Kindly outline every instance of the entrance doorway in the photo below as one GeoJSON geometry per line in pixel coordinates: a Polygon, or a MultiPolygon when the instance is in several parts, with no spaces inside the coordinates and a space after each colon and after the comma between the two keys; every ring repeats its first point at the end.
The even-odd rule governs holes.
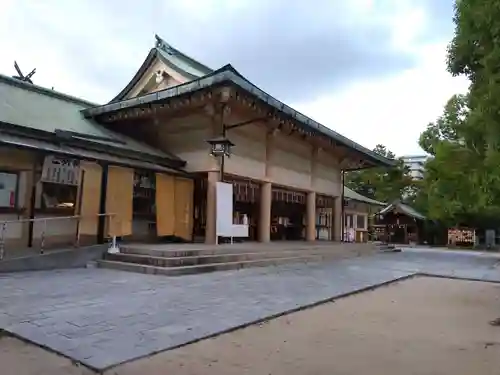
{"type": "Polygon", "coordinates": [[[232,176],[225,178],[225,182],[233,184],[233,207],[234,213],[233,220],[233,224],[244,224],[244,217],[247,217],[249,229],[249,237],[240,239],[243,240],[256,241],[258,238],[258,221],[260,213],[260,184],[253,181],[232,176]]]}
{"type": "Polygon", "coordinates": [[[156,177],[154,172],[139,170],[134,170],[134,176],[133,199],[133,211],[132,234],[133,240],[150,241],[156,240],[156,177]]]}
{"type": "Polygon", "coordinates": [[[283,240],[305,240],[306,198],[306,193],[298,191],[289,190],[284,188],[273,187],[272,192],[271,217],[271,229],[270,238],[272,241],[283,240]]]}
{"type": "Polygon", "coordinates": [[[334,216],[335,198],[329,196],[321,195],[316,195],[316,240],[325,240],[330,241],[334,239],[334,216]]]}
{"type": "Polygon", "coordinates": [[[407,229],[406,225],[395,225],[393,229],[393,234],[391,238],[391,242],[396,243],[407,243],[407,229]]]}
{"type": "MultiPolygon", "coordinates": [[[[224,182],[233,184],[233,224],[244,224],[244,217],[247,217],[249,229],[249,237],[243,238],[235,238],[236,241],[258,241],[258,222],[260,210],[260,183],[251,180],[225,174],[224,178],[224,182]]],[[[206,174],[200,174],[195,178],[194,193],[194,236],[196,242],[203,242],[205,237],[207,204],[206,198],[207,196],[208,182],[206,174]]]]}
{"type": "Polygon", "coordinates": [[[207,205],[207,197],[208,183],[207,174],[203,173],[195,175],[194,182],[194,196],[193,201],[194,209],[193,238],[194,242],[204,242],[206,226],[206,221],[207,213],[206,215],[207,205]]]}

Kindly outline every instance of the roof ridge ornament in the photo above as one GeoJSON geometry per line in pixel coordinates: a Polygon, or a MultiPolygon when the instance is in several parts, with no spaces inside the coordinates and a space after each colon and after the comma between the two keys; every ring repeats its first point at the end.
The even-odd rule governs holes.
{"type": "Polygon", "coordinates": [[[161,37],[156,34],[155,33],[156,42],[155,47],[160,49],[171,55],[174,55],[175,53],[176,52],[174,48],[164,41],[161,37]]]}
{"type": "Polygon", "coordinates": [[[36,68],[33,69],[29,74],[25,75],[22,72],[17,62],[15,60],[14,62],[14,67],[18,74],[18,76],[13,76],[13,78],[17,79],[24,82],[29,82],[27,83],[33,84],[31,78],[36,72],[36,68]]]}

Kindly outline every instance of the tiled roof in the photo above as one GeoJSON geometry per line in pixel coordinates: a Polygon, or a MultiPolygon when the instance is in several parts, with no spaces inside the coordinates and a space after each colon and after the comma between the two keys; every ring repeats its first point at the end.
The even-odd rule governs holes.
{"type": "Polygon", "coordinates": [[[196,60],[186,55],[173,47],[157,35],[155,36],[156,44],[155,48],[160,52],[160,56],[174,65],[179,69],[183,71],[196,78],[198,78],[213,72],[213,69],[208,67],[196,60]]]}
{"type": "Polygon", "coordinates": [[[231,83],[248,92],[272,107],[297,121],[302,127],[308,131],[320,133],[347,147],[352,149],[365,156],[376,165],[389,166],[394,166],[395,162],[380,155],[356,143],[327,127],[309,118],[276,99],[259,88],[248,80],[229,64],[215,71],[181,52],[170,45],[156,34],[156,44],[132,79],[126,86],[109,104],[83,111],[87,117],[94,117],[109,112],[156,102],[208,88],[214,85],[227,82],[231,83]],[[192,80],[185,83],[153,93],[139,96],[135,98],[124,99],[130,91],[139,81],[150,66],[158,57],[167,65],[192,80]]]}
{"type": "Polygon", "coordinates": [[[181,175],[185,176],[187,173],[182,171],[176,170],[144,160],[128,158],[123,156],[118,156],[103,152],[94,151],[78,147],[55,143],[37,139],[4,133],[0,131],[0,144],[12,146],[19,148],[41,151],[73,158],[88,160],[95,160],[104,161],[115,165],[119,165],[135,168],[181,175]]]}
{"type": "Polygon", "coordinates": [[[83,111],[86,117],[92,118],[104,114],[123,109],[137,107],[157,102],[168,100],[175,97],[192,93],[212,87],[219,84],[231,84],[253,96],[271,107],[275,110],[296,121],[297,125],[308,131],[325,135],[334,141],[347,147],[362,155],[369,160],[375,165],[391,167],[395,165],[395,161],[384,157],[364,147],[329,128],[317,122],[288,106],[265,92],[252,83],[243,76],[230,65],[226,65],[210,74],[183,84],[155,92],[124,100],[111,103],[97,107],[89,108],[83,111]]]}
{"type": "Polygon", "coordinates": [[[413,208],[410,206],[397,201],[389,205],[380,211],[379,214],[385,214],[392,211],[396,209],[401,212],[411,217],[421,220],[426,220],[426,217],[418,212],[413,208]]]}
{"type": "Polygon", "coordinates": [[[157,58],[160,60],[166,65],[192,81],[213,72],[213,70],[181,52],[170,45],[157,35],[155,35],[156,41],[155,47],[152,48],[141,66],[136,73],[128,83],[110,102],[111,103],[117,102],[124,99],[127,95],[135,86],[143,76],[148,69],[154,62],[157,58]]]}
{"type": "Polygon", "coordinates": [[[115,149],[123,151],[130,151],[158,158],[174,160],[181,160],[174,155],[163,152],[126,136],[111,131],[91,119],[87,119],[82,115],[81,111],[95,105],[86,101],[48,89],[9,77],[0,75],[0,123],[22,127],[53,134],[58,130],[72,133],[76,138],[80,138],[97,145],[104,146],[110,150],[115,149]]]}
{"type": "Polygon", "coordinates": [[[357,201],[374,205],[383,206],[387,204],[364,196],[345,186],[344,187],[344,198],[351,199],[357,201]]]}

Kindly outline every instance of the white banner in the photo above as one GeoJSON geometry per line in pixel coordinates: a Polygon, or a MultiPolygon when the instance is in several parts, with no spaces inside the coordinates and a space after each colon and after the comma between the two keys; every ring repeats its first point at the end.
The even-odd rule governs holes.
{"type": "Polygon", "coordinates": [[[229,183],[217,182],[216,185],[216,232],[217,236],[228,237],[233,237],[233,185],[229,183]]]}
{"type": "Polygon", "coordinates": [[[79,185],[80,175],[80,160],[55,156],[53,155],[47,155],[44,160],[41,181],[46,182],[68,185],[79,185]]]}

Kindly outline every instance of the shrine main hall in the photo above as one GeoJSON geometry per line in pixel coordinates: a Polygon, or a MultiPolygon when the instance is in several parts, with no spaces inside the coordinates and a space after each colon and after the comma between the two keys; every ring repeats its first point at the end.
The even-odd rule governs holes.
{"type": "MultiPolygon", "coordinates": [[[[176,49],[157,36],[155,44],[133,77],[108,104],[98,105],[16,78],[0,76],[0,173],[5,194],[0,195],[0,220],[9,220],[78,215],[83,218],[76,224],[63,222],[43,233],[44,241],[61,240],[74,236],[75,226],[84,241],[101,241],[111,235],[133,240],[170,237],[186,241],[216,243],[216,184],[221,181],[233,183],[233,223],[248,223],[248,240],[265,242],[280,240],[341,240],[344,207],[343,178],[345,172],[380,166],[392,166],[393,162],[348,139],[291,108],[252,83],[230,65],[213,70],[176,49]],[[233,143],[230,157],[214,157],[211,152],[214,143],[222,140],[233,143]],[[72,171],[74,178],[61,178],[59,172],[63,163],[65,173],[72,171]],[[114,224],[104,220],[106,214],[113,214],[114,224]]],[[[6,241],[24,244],[38,240],[41,230],[37,225],[20,223],[15,229],[7,229],[6,241]]]]}

